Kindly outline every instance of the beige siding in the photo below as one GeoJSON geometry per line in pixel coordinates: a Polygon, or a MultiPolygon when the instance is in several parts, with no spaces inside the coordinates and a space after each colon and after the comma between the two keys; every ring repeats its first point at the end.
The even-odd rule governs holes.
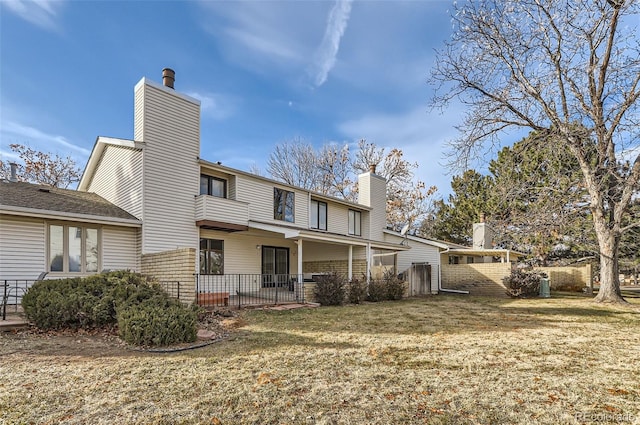
{"type": "Polygon", "coordinates": [[[229,233],[202,229],[199,235],[203,238],[216,239],[224,241],[224,270],[225,274],[261,274],[262,253],[261,246],[267,246],[284,247],[289,248],[289,265],[291,274],[297,274],[297,245],[291,240],[286,240],[273,234],[266,232],[247,232],[229,233]]]}
{"type": "MultiPolygon", "coordinates": [[[[325,244],[316,242],[303,241],[303,261],[327,261],[348,260],[348,246],[342,245],[325,244]]],[[[366,248],[361,246],[353,246],[353,260],[359,259],[363,260],[366,259],[366,248]]]]}
{"type": "Polygon", "coordinates": [[[362,235],[369,238],[369,239],[383,241],[383,232],[386,228],[386,183],[385,179],[377,175],[370,173],[365,173],[358,177],[359,190],[358,203],[373,208],[368,215],[368,235],[362,235]]]}
{"type": "Polygon", "coordinates": [[[138,241],[139,228],[108,226],[103,226],[102,231],[102,268],[112,270],[127,270],[140,271],[140,255],[138,241]]]}
{"type": "Polygon", "coordinates": [[[198,240],[198,230],[195,224],[195,197],[199,192],[199,180],[200,168],[197,161],[200,145],[200,107],[198,103],[165,87],[144,80],[136,86],[135,137],[145,142],[143,161],[143,191],[144,199],[143,216],[142,253],[162,252],[187,247],[196,247],[198,240]]]}
{"type": "Polygon", "coordinates": [[[248,204],[243,202],[206,195],[200,195],[196,197],[195,212],[195,220],[210,220],[246,226],[248,225],[248,204]]]}
{"type": "Polygon", "coordinates": [[[0,279],[27,279],[31,280],[37,278],[40,273],[46,270],[45,224],[44,220],[0,215],[0,279]]]}
{"type": "Polygon", "coordinates": [[[348,234],[348,213],[349,207],[335,203],[327,202],[327,230],[328,232],[346,235],[348,234]]]}
{"type": "Polygon", "coordinates": [[[87,188],[87,192],[94,192],[138,218],[142,218],[142,150],[110,145],[106,147],[93,176],[87,188]]]}
{"type": "MultiPolygon", "coordinates": [[[[430,288],[432,293],[438,292],[438,286],[440,259],[439,249],[431,245],[406,238],[406,244],[412,248],[407,251],[400,251],[397,255],[397,269],[399,273],[405,272],[410,268],[412,263],[429,263],[431,266],[431,284],[430,288]]],[[[404,242],[404,238],[397,236],[384,233],[385,242],[398,243],[404,242]]]]}
{"type": "Polygon", "coordinates": [[[294,215],[294,223],[290,223],[277,220],[274,220],[274,187],[279,187],[278,185],[241,175],[236,177],[236,200],[249,203],[249,215],[251,220],[276,224],[284,224],[304,228],[308,228],[309,225],[308,192],[300,190],[296,190],[286,187],[282,187],[282,189],[294,192],[294,202],[295,206],[294,215]]]}

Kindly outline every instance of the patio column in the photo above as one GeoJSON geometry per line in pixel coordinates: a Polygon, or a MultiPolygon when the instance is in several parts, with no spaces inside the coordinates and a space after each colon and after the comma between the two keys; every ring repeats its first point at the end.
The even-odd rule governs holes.
{"type": "Polygon", "coordinates": [[[351,245],[349,245],[348,252],[348,280],[351,281],[353,272],[352,270],[353,262],[353,246],[351,245]]]}
{"type": "Polygon", "coordinates": [[[366,274],[367,274],[366,279],[367,285],[370,281],[371,261],[371,244],[372,243],[368,242],[366,248],[366,274]]]}
{"type": "Polygon", "coordinates": [[[303,241],[300,239],[296,241],[296,242],[298,246],[297,259],[298,274],[300,279],[302,279],[303,269],[303,241]]]}

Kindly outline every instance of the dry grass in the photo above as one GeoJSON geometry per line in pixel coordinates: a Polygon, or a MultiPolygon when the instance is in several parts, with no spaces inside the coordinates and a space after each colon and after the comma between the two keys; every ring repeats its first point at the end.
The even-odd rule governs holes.
{"type": "Polygon", "coordinates": [[[229,340],[202,349],[167,355],[132,352],[97,338],[47,338],[19,335],[0,337],[0,423],[167,423],[233,424],[238,423],[310,424],[423,423],[445,424],[588,423],[640,423],[640,372],[638,365],[640,346],[640,302],[634,300],[635,308],[595,305],[581,296],[517,301],[449,296],[367,305],[287,311],[254,311],[245,313],[246,326],[235,331],[229,340]],[[580,413],[597,415],[577,417],[580,413]]]}

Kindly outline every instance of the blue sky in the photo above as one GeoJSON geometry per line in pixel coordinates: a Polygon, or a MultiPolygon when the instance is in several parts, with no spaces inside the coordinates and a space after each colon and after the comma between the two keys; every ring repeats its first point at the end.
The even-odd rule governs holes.
{"type": "Polygon", "coordinates": [[[454,127],[462,117],[460,111],[430,112],[428,104],[433,88],[426,83],[438,49],[449,36],[451,28],[448,11],[451,1],[267,1],[243,2],[201,1],[179,2],[157,1],[44,1],[32,2],[0,0],[0,153],[3,159],[12,159],[8,144],[21,142],[39,150],[72,156],[83,169],[97,136],[133,138],[133,86],[144,76],[161,83],[161,70],[168,66],[176,71],[175,89],[202,100],[202,158],[247,171],[254,164],[264,170],[266,159],[276,144],[299,137],[319,146],[329,142],[354,144],[362,137],[383,147],[404,149],[406,158],[420,165],[416,176],[430,185],[435,184],[443,195],[448,194],[450,177],[443,165],[444,143],[456,135],[454,127]]]}

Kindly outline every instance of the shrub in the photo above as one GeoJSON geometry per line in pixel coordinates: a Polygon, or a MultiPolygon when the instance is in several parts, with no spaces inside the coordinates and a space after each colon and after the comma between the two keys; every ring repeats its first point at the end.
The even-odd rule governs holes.
{"type": "Polygon", "coordinates": [[[196,310],[187,308],[177,301],[161,297],[153,297],[145,300],[138,304],[131,304],[119,310],[117,317],[118,328],[120,336],[127,343],[144,346],[160,346],[186,342],[192,342],[196,340],[197,332],[196,327],[197,317],[196,310]]]}
{"type": "Polygon", "coordinates": [[[121,323],[121,319],[125,320],[126,332],[121,331],[121,335],[127,335],[127,341],[142,341],[146,345],[156,345],[155,341],[165,344],[192,341],[196,334],[196,326],[195,313],[183,306],[180,302],[171,300],[168,295],[158,284],[139,274],[125,271],[116,271],[83,278],[38,281],[23,295],[22,304],[26,317],[38,327],[44,329],[76,328],[80,327],[84,328],[121,323]],[[152,324],[142,326],[142,322],[152,324]],[[162,312],[164,306],[167,312],[162,312]],[[151,335],[154,331],[158,335],[151,335]]]}
{"type": "Polygon", "coordinates": [[[367,287],[365,281],[355,278],[348,283],[348,302],[354,304],[358,304],[362,302],[366,298],[367,294],[367,287]]]}
{"type": "Polygon", "coordinates": [[[540,272],[533,270],[516,269],[512,270],[511,274],[503,278],[503,283],[507,289],[506,294],[513,298],[521,298],[534,297],[538,295],[541,276],[540,272]]]}
{"type": "Polygon", "coordinates": [[[399,278],[393,271],[389,271],[384,274],[382,279],[384,283],[386,290],[388,300],[400,300],[403,298],[405,291],[405,282],[399,278]]]}
{"type": "Polygon", "coordinates": [[[405,282],[399,278],[394,272],[388,271],[379,279],[370,279],[367,300],[369,301],[376,302],[388,300],[399,300],[403,298],[405,291],[405,282]]]}
{"type": "Polygon", "coordinates": [[[368,286],[368,293],[366,299],[371,302],[378,302],[382,301],[387,300],[387,292],[385,286],[384,281],[380,279],[370,279],[368,286]]]}
{"type": "Polygon", "coordinates": [[[335,272],[329,274],[320,276],[316,282],[314,292],[315,300],[322,305],[342,305],[344,302],[346,293],[345,286],[345,278],[341,275],[335,272]]]}

